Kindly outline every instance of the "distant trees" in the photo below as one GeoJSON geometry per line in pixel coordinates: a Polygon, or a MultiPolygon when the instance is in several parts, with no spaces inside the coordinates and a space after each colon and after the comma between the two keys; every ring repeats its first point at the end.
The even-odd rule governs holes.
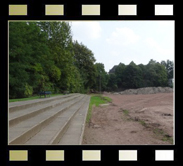
{"type": "Polygon", "coordinates": [[[145,85],[148,86],[156,86],[154,87],[161,86],[167,86],[168,84],[168,80],[167,73],[164,67],[164,66],[157,62],[158,63],[150,61],[147,65],[146,68],[146,74],[144,78],[145,82],[145,85]]]}
{"type": "Polygon", "coordinates": [[[124,86],[123,84],[125,83],[123,83],[124,81],[122,80],[126,79],[124,77],[124,73],[123,75],[126,65],[122,63],[119,63],[119,65],[115,65],[113,68],[114,71],[112,72],[114,73],[116,78],[114,78],[115,77],[113,75],[112,78],[117,82],[114,84],[117,84],[113,87],[120,87],[120,88],[124,86]]]}
{"type": "Polygon", "coordinates": [[[147,65],[145,65],[141,64],[137,65],[132,61],[129,65],[125,65],[121,63],[119,65],[115,65],[110,72],[109,77],[108,88],[112,90],[119,89],[139,88],[144,87],[150,87],[164,86],[168,86],[168,78],[172,76],[171,75],[173,67],[173,62],[169,61],[166,62],[169,62],[165,64],[163,60],[162,63],[157,62],[152,59],[151,59],[147,65]],[[168,64],[168,68],[164,66],[168,64]]]}
{"type": "Polygon", "coordinates": [[[172,79],[173,78],[173,74],[174,66],[173,68],[174,64],[173,61],[168,60],[166,61],[161,61],[161,63],[165,68],[167,73],[168,79],[172,79]]]}
{"type": "Polygon", "coordinates": [[[109,74],[109,78],[107,86],[108,86],[107,90],[111,91],[115,91],[119,88],[117,84],[118,82],[117,83],[117,78],[115,74],[114,73],[110,73],[112,74],[109,74]]]}
{"type": "Polygon", "coordinates": [[[92,88],[97,90],[98,91],[102,91],[107,90],[107,86],[109,77],[106,71],[105,72],[104,64],[100,63],[95,63],[95,72],[96,70],[95,77],[95,83],[92,88]]]}

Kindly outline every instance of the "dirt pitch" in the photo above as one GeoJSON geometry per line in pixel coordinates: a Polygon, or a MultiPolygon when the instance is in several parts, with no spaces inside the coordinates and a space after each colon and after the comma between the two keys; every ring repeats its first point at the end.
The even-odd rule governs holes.
{"type": "Polygon", "coordinates": [[[173,93],[166,93],[130,95],[126,95],[112,94],[105,93],[102,95],[110,97],[113,101],[109,105],[105,105],[97,107],[93,107],[91,121],[87,124],[86,124],[84,133],[83,144],[98,145],[173,145],[174,127],[174,122],[173,99],[173,93]]]}

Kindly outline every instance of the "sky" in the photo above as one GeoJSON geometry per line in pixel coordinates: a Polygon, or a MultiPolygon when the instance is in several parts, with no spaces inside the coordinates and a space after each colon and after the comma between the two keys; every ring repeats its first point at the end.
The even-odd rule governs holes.
{"type": "Polygon", "coordinates": [[[152,59],[158,62],[169,60],[174,61],[174,21],[120,21],[92,21],[68,21],[70,22],[73,39],[83,44],[93,52],[95,58],[97,63],[103,63],[107,73],[114,65],[118,65],[120,62],[128,65],[132,61],[137,64],[146,64],[152,59]]]}

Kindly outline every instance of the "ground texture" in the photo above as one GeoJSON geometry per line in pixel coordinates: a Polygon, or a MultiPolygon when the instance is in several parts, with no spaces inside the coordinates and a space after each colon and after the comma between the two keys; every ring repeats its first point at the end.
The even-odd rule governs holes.
{"type": "Polygon", "coordinates": [[[104,93],[103,95],[109,97],[113,100],[109,105],[105,105],[97,107],[93,107],[92,116],[90,122],[86,124],[84,133],[83,144],[102,145],[164,145],[168,145],[173,144],[174,119],[173,102],[173,93],[142,94],[134,95],[125,95],[104,93]]]}

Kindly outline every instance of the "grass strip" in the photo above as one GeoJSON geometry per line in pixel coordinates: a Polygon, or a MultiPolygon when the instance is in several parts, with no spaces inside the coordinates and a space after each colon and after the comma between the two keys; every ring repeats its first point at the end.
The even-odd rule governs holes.
{"type": "Polygon", "coordinates": [[[87,116],[86,121],[88,124],[91,118],[92,111],[92,107],[94,106],[98,106],[97,107],[101,104],[103,104],[107,103],[112,102],[112,99],[108,97],[100,95],[91,95],[89,107],[87,116]]]}

